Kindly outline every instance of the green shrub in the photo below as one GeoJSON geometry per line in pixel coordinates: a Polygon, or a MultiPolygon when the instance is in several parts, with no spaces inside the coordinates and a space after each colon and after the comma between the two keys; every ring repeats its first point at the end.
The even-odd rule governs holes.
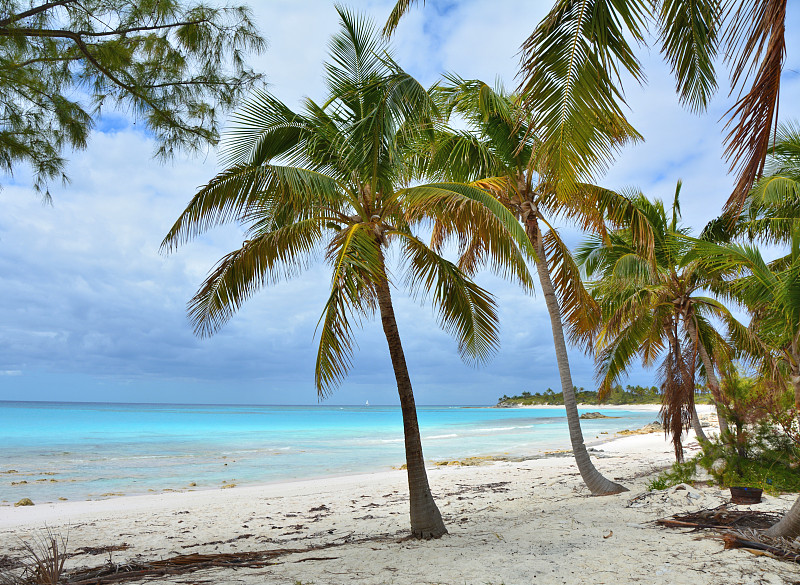
{"type": "Polygon", "coordinates": [[[771,494],[800,491],[800,449],[791,436],[765,421],[757,425],[748,433],[747,456],[742,457],[734,446],[722,444],[719,440],[712,441],[704,446],[704,451],[698,461],[720,485],[728,487],[737,486],[758,487],[771,494]]]}
{"type": "Polygon", "coordinates": [[[648,490],[662,490],[683,483],[690,483],[694,480],[696,473],[697,457],[682,463],[674,463],[671,469],[661,473],[648,484],[648,490]]]}

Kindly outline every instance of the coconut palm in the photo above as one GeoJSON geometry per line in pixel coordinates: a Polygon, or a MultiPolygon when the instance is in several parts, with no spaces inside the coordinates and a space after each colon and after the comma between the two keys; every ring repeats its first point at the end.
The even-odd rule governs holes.
{"type": "MultiPolygon", "coordinates": [[[[623,214],[628,202],[614,193],[591,185],[581,185],[580,191],[573,197],[561,197],[542,180],[535,167],[537,138],[521,120],[520,101],[500,88],[493,88],[481,81],[447,76],[446,82],[434,90],[446,120],[454,116],[467,126],[462,132],[442,126],[426,144],[425,156],[429,158],[427,172],[443,180],[467,181],[486,190],[500,204],[520,220],[535,253],[535,263],[540,287],[549,313],[573,452],[581,475],[588,488],[595,495],[619,493],[626,488],[603,477],[591,462],[582,436],[564,331],[564,322],[568,326],[575,342],[581,342],[580,333],[594,328],[593,301],[583,287],[578,270],[567,247],[553,223],[558,218],[572,219],[585,229],[602,229],[607,215],[623,214]]],[[[461,245],[460,268],[472,273],[485,259],[484,244],[478,239],[466,237],[458,230],[459,216],[438,220],[433,233],[433,247],[440,247],[449,235],[455,235],[461,245]]]]}
{"type": "Polygon", "coordinates": [[[792,236],[792,249],[789,255],[768,263],[756,247],[748,244],[715,244],[708,242],[698,242],[694,253],[708,270],[715,271],[722,280],[715,287],[718,293],[742,304],[752,316],[747,330],[740,328],[734,331],[735,339],[749,361],[760,367],[762,378],[777,388],[782,388],[787,376],[794,390],[796,407],[800,414],[800,233],[795,232],[792,236]]]}
{"type": "Polygon", "coordinates": [[[378,312],[388,344],[402,409],[410,499],[411,532],[415,537],[438,537],[446,532],[427,480],[411,383],[392,303],[392,285],[402,281],[418,294],[429,299],[438,312],[441,325],[457,339],[462,356],[483,362],[498,347],[496,307],[491,295],[470,281],[459,268],[432,251],[414,232],[414,225],[426,217],[449,213],[474,218],[472,224],[460,226],[470,237],[479,234],[494,262],[525,279],[525,260],[507,238],[515,233],[524,247],[528,240],[511,215],[506,213],[508,226],[501,230],[502,207],[490,215],[483,211],[494,202],[481,190],[451,183],[407,187],[406,151],[430,126],[437,109],[425,89],[394,62],[370,22],[339,7],[341,31],[331,40],[326,82],[330,94],[322,106],[307,98],[298,113],[268,93],[257,94],[235,117],[222,151],[226,168],[199,190],[161,244],[168,251],[215,225],[234,221],[244,226],[247,239],[240,248],[221,258],[189,304],[189,315],[199,336],[211,335],[233,316],[242,303],[259,289],[300,273],[321,251],[332,270],[331,290],[318,325],[319,342],[314,382],[321,399],[336,387],[352,365],[354,326],[378,312]],[[387,267],[386,253],[391,244],[398,248],[402,263],[399,279],[387,267]]]}
{"type": "MultiPolygon", "coordinates": [[[[767,377],[778,387],[783,383],[776,365],[782,363],[792,371],[793,357],[785,351],[793,342],[793,314],[790,302],[794,289],[792,267],[800,258],[800,126],[791,122],[779,127],[773,147],[767,160],[767,174],[753,186],[744,202],[741,215],[724,214],[706,227],[705,233],[726,240],[737,239],[787,246],[788,254],[768,264],[763,259],[759,250],[751,245],[733,246],[712,249],[712,257],[706,263],[724,277],[729,276],[717,285],[718,291],[742,303],[750,312],[752,317],[749,333],[758,336],[740,336],[742,345],[752,351],[752,357],[773,374],[767,377]],[[747,287],[756,280],[763,283],[762,290],[779,296],[758,298],[747,287]],[[782,279],[785,289],[775,289],[770,279],[782,279]],[[750,271],[750,275],[742,278],[740,270],[750,271]],[[783,332],[775,338],[776,327],[783,332]],[[726,262],[722,260],[722,253],[728,254],[726,262]],[[777,355],[766,348],[778,349],[777,355]],[[789,295],[786,301],[780,294],[789,295]],[[755,266],[760,272],[753,272],[755,266]]],[[[800,377],[794,385],[797,404],[800,409],[800,377]]],[[[709,248],[701,246],[696,255],[701,256],[709,248]]]]}
{"type": "MultiPolygon", "coordinates": [[[[654,240],[652,251],[645,250],[629,228],[614,231],[604,237],[592,237],[579,248],[576,257],[588,276],[596,279],[590,288],[602,310],[601,324],[596,341],[598,372],[602,391],[608,391],[629,368],[634,360],[639,359],[647,367],[662,359],[660,370],[664,391],[662,413],[665,425],[673,437],[676,455],[680,459],[682,452],[680,437],[684,428],[691,423],[700,440],[705,439],[694,408],[695,376],[698,357],[715,402],[721,401],[720,386],[715,371],[721,364],[729,361],[730,347],[710,323],[715,317],[728,324],[735,324],[735,319],[720,301],[702,294],[712,278],[700,261],[686,261],[693,248],[693,242],[686,237],[689,230],[679,225],[681,182],[676,189],[670,217],[661,201],[652,202],[640,194],[632,199],[634,204],[647,219],[653,230],[654,240]]],[[[721,432],[727,437],[727,422],[722,411],[718,408],[721,432]]]]}
{"type": "MultiPolygon", "coordinates": [[[[533,114],[530,123],[542,139],[541,149],[550,172],[561,188],[571,188],[576,182],[589,179],[594,171],[612,162],[622,134],[632,139],[639,136],[624,117],[623,74],[627,74],[640,84],[646,79],[633,44],[644,44],[648,27],[657,31],[660,49],[673,72],[680,101],[693,111],[704,111],[716,90],[718,76],[714,63],[719,52],[723,54],[731,72],[731,93],[741,96],[729,111],[726,157],[739,179],[728,205],[739,206],[755,181],[761,176],[775,121],[785,52],[785,24],[787,0],[624,0],[554,0],[553,7],[521,47],[520,89],[526,96],[526,108],[533,114]]],[[[383,30],[389,34],[416,0],[398,0],[383,30]]]]}
{"type": "MultiPolygon", "coordinates": [[[[767,384],[782,389],[787,375],[794,386],[796,410],[800,416],[800,396],[798,392],[798,373],[797,332],[792,335],[792,326],[797,326],[797,317],[792,314],[792,295],[798,293],[793,268],[800,257],[800,128],[795,121],[779,125],[766,164],[766,175],[753,186],[743,204],[742,213],[735,217],[729,212],[707,226],[705,231],[719,239],[746,238],[772,244],[786,245],[790,250],[789,254],[768,264],[755,247],[744,245],[711,246],[703,243],[697,253],[723,273],[727,270],[729,279],[721,281],[720,292],[742,301],[752,314],[751,327],[734,330],[736,340],[744,355],[761,370],[761,379],[767,384]],[[758,293],[766,293],[766,297],[758,299],[758,293]],[[756,283],[757,289],[748,289],[756,283]]],[[[800,536],[800,497],[782,520],[766,532],[770,535],[790,538],[800,536]]]]}
{"type": "MultiPolygon", "coordinates": [[[[800,232],[794,231],[791,235],[791,253],[768,264],[758,249],[750,244],[717,244],[709,242],[697,242],[694,253],[708,269],[716,272],[721,278],[716,290],[743,305],[751,315],[751,323],[746,329],[741,327],[732,331],[735,341],[749,361],[759,368],[762,381],[781,388],[787,377],[794,389],[796,410],[800,415],[800,232]]],[[[770,535],[792,537],[800,535],[800,499],[784,519],[769,530],[770,535]]]]}

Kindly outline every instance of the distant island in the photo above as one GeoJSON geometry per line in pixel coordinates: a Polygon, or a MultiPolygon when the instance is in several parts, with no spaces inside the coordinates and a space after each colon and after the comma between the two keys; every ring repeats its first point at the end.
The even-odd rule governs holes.
{"type": "MultiPolygon", "coordinates": [[[[600,405],[604,404],[617,405],[640,404],[661,404],[662,396],[660,389],[655,386],[648,387],[627,385],[623,387],[617,384],[603,400],[599,400],[597,391],[586,390],[582,387],[575,387],[576,401],[580,404],[600,405]]],[[[507,407],[537,405],[564,405],[562,392],[556,393],[549,387],[543,392],[532,393],[528,391],[523,392],[519,395],[511,396],[504,395],[498,400],[497,407],[507,407]]],[[[710,394],[707,388],[697,390],[695,399],[697,403],[709,403],[710,394]]]]}

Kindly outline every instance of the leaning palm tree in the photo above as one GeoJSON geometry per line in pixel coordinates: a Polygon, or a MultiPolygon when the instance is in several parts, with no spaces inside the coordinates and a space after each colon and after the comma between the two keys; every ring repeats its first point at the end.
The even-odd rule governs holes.
{"type": "MultiPolygon", "coordinates": [[[[244,301],[260,288],[294,276],[308,266],[320,251],[332,269],[331,290],[318,325],[319,342],[314,382],[321,399],[336,387],[353,363],[353,327],[378,311],[388,345],[402,409],[410,501],[411,534],[429,539],[447,532],[430,491],[423,456],[413,393],[393,307],[391,288],[398,281],[387,266],[386,254],[390,244],[398,247],[407,286],[429,299],[438,311],[441,325],[458,340],[461,355],[482,362],[498,345],[496,309],[491,295],[470,281],[459,268],[432,251],[414,234],[414,224],[424,218],[452,212],[476,219],[475,225],[461,225],[466,235],[478,230],[495,262],[524,277],[524,256],[505,239],[518,226],[509,214],[506,229],[500,229],[502,209],[490,215],[482,211],[493,204],[483,191],[463,185],[439,184],[407,187],[406,152],[430,126],[437,109],[425,89],[394,62],[370,22],[338,7],[342,29],[330,42],[331,60],[326,64],[328,97],[322,106],[306,98],[303,110],[297,113],[268,93],[257,94],[237,115],[221,150],[227,167],[199,190],[164,239],[162,249],[169,251],[215,225],[232,221],[245,226],[247,239],[240,248],[221,258],[189,304],[189,315],[198,335],[211,335],[230,319],[244,301]]],[[[517,238],[525,245],[524,231],[517,229],[517,238]]]]}
{"type": "MultiPolygon", "coordinates": [[[[624,117],[623,73],[642,84],[646,76],[636,55],[636,45],[644,44],[648,28],[657,32],[659,47],[676,78],[676,91],[682,104],[694,111],[704,111],[717,88],[716,57],[723,54],[731,72],[730,94],[740,96],[729,112],[725,154],[732,171],[737,171],[737,184],[727,204],[735,210],[742,203],[754,181],[761,176],[777,114],[781,74],[785,58],[785,27],[787,0],[554,0],[551,10],[522,45],[520,61],[520,90],[526,97],[526,107],[533,115],[532,123],[542,139],[541,148],[548,161],[547,168],[562,189],[568,189],[614,159],[621,132],[632,138],[639,136],[624,117]]],[[[398,0],[383,31],[391,34],[401,18],[418,0],[398,0]]]]}
{"type": "MultiPolygon", "coordinates": [[[[760,377],[766,384],[783,388],[787,377],[794,389],[795,407],[800,416],[800,314],[800,230],[791,233],[791,250],[789,254],[770,263],[766,262],[757,248],[751,245],[729,244],[716,244],[708,242],[697,242],[694,254],[708,269],[716,272],[719,278],[718,291],[743,305],[751,314],[751,324],[746,328],[738,328],[732,332],[736,342],[746,358],[760,369],[760,377]]],[[[773,536],[800,537],[800,498],[786,517],[767,532],[773,536]]]]}
{"type": "MultiPolygon", "coordinates": [[[[680,439],[683,429],[691,423],[699,439],[706,439],[694,408],[696,364],[700,362],[715,402],[721,403],[720,385],[715,371],[730,360],[731,349],[712,324],[716,318],[731,326],[736,320],[721,302],[702,293],[711,283],[711,276],[698,261],[686,262],[694,248],[688,237],[688,229],[680,226],[680,181],[675,192],[670,218],[661,201],[652,202],[640,194],[631,199],[652,227],[654,246],[647,251],[629,227],[613,231],[605,237],[592,237],[582,244],[575,256],[589,278],[596,278],[590,289],[601,307],[601,323],[596,340],[598,371],[602,391],[608,391],[638,358],[648,367],[662,359],[660,370],[664,389],[662,414],[665,426],[673,437],[676,457],[681,458],[682,448],[680,439]]],[[[727,422],[722,411],[718,408],[721,434],[727,438],[727,422]]]]}
{"type": "MultiPolygon", "coordinates": [[[[581,342],[580,333],[593,328],[593,301],[583,287],[577,267],[553,223],[558,217],[572,220],[584,228],[602,230],[608,213],[621,214],[628,202],[614,193],[591,185],[583,185],[576,196],[566,198],[558,195],[537,172],[536,146],[539,140],[521,120],[520,101],[500,88],[493,88],[478,80],[464,80],[451,75],[434,92],[446,119],[456,117],[468,127],[460,132],[445,126],[438,128],[425,144],[424,157],[427,162],[427,172],[443,180],[468,181],[484,190],[521,222],[535,255],[535,262],[539,283],[549,314],[573,452],[583,480],[594,495],[617,494],[627,489],[603,477],[591,462],[582,436],[564,332],[564,322],[569,326],[574,341],[581,342]]],[[[451,234],[461,243],[460,267],[471,273],[487,259],[484,243],[459,232],[460,216],[451,216],[439,220],[434,227],[433,243],[438,249],[451,234]]]]}

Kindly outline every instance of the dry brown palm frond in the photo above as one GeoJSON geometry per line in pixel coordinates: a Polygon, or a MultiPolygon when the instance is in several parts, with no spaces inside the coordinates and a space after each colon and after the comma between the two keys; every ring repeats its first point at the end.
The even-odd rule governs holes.
{"type": "Polygon", "coordinates": [[[58,585],[61,581],[66,560],[70,556],[67,552],[67,537],[54,532],[49,528],[45,528],[40,534],[35,534],[31,541],[21,540],[24,556],[18,563],[14,563],[7,571],[0,572],[0,585],[58,585]],[[22,567],[19,571],[13,570],[22,567]]]}
{"type": "Polygon", "coordinates": [[[669,350],[659,371],[662,382],[662,407],[660,412],[665,432],[672,436],[673,444],[677,461],[683,461],[683,452],[681,437],[684,431],[688,429],[691,423],[691,416],[694,406],[694,387],[696,356],[693,348],[687,349],[682,348],[674,323],[670,322],[665,324],[670,341],[669,350]]]}
{"type": "Polygon", "coordinates": [[[785,21],[787,0],[750,0],[741,3],[729,17],[731,24],[725,39],[730,49],[732,72],[732,93],[741,83],[743,87],[754,73],[754,80],[750,89],[729,111],[730,116],[725,128],[734,124],[726,138],[725,156],[731,165],[731,172],[740,167],[738,182],[726,205],[726,209],[738,213],[741,209],[745,198],[755,182],[762,175],[773,127],[777,120],[781,72],[785,57],[785,21]]]}
{"type": "Polygon", "coordinates": [[[755,554],[766,554],[774,558],[790,562],[800,563],[800,541],[778,537],[771,537],[756,529],[744,529],[730,532],[722,536],[726,549],[743,548],[755,554]]]}

